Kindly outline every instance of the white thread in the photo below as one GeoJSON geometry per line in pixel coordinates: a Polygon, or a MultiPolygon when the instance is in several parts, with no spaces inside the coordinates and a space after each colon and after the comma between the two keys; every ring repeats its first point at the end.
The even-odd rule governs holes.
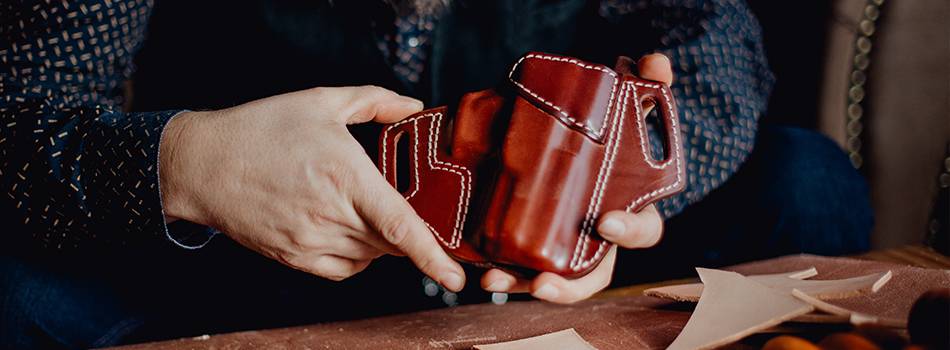
{"type": "Polygon", "coordinates": [[[560,114],[554,116],[568,124],[581,128],[589,133],[593,134],[596,138],[600,138],[603,134],[614,98],[614,94],[617,84],[617,74],[611,70],[603,67],[586,64],[577,60],[560,57],[534,54],[528,54],[519,59],[513,66],[509,72],[508,77],[511,82],[521,89],[541,102],[556,110],[560,114]],[[559,62],[564,62],[571,63],[583,68],[587,69],[600,71],[609,74],[613,79],[611,85],[611,89],[605,114],[599,131],[596,131],[588,125],[580,122],[566,113],[562,108],[548,101],[519,82],[513,79],[513,75],[519,65],[525,60],[530,58],[534,58],[559,62]]]}
{"type": "Polygon", "coordinates": [[[451,172],[460,176],[460,190],[458,208],[455,223],[450,241],[446,241],[429,223],[423,220],[429,229],[433,231],[437,239],[450,249],[455,249],[460,245],[462,228],[468,209],[471,190],[471,173],[467,168],[438,160],[436,151],[437,147],[442,115],[441,113],[428,113],[407,119],[391,125],[384,129],[382,163],[384,177],[386,176],[388,165],[388,135],[391,130],[403,124],[413,122],[414,152],[413,156],[416,161],[415,168],[415,181],[413,193],[406,197],[407,200],[413,196],[420,187],[420,182],[418,176],[418,121],[424,118],[432,117],[429,127],[429,139],[427,155],[427,162],[431,169],[451,172]],[[436,166],[436,164],[452,167],[452,169],[436,166]],[[458,170],[464,171],[464,174],[458,170]]]}
{"type": "MultiPolygon", "coordinates": [[[[648,151],[649,145],[646,140],[647,130],[643,125],[642,119],[647,117],[643,113],[642,115],[641,104],[635,92],[635,99],[636,113],[637,115],[636,120],[639,130],[641,151],[644,158],[649,166],[655,169],[664,169],[671,163],[671,159],[666,159],[660,164],[655,163],[648,151]]],[[[643,86],[653,88],[659,88],[659,85],[655,84],[647,84],[639,82],[633,82],[637,86],[643,86]]]]}
{"type": "MultiPolygon", "coordinates": [[[[460,184],[461,188],[459,196],[459,202],[456,219],[456,223],[453,232],[451,243],[445,242],[448,247],[453,249],[459,246],[461,239],[465,216],[467,216],[471,190],[471,173],[467,168],[446,162],[438,161],[436,152],[438,143],[439,132],[441,125],[442,113],[435,113],[430,124],[429,143],[429,150],[430,154],[429,161],[430,168],[452,172],[460,176],[460,184]],[[433,165],[433,161],[437,164],[451,167],[458,170],[437,167],[433,165]],[[465,171],[464,175],[457,170],[465,171]]],[[[437,231],[433,230],[437,237],[441,237],[437,231]]]]}
{"type": "Polygon", "coordinates": [[[387,174],[387,157],[388,149],[387,144],[388,136],[389,132],[393,129],[409,122],[413,122],[421,118],[425,117],[425,115],[415,117],[406,119],[390,125],[384,129],[383,142],[383,155],[382,164],[384,179],[387,174]]]}
{"type": "MultiPolygon", "coordinates": [[[[418,133],[418,121],[414,121],[413,123],[413,154],[414,178],[414,183],[412,192],[406,197],[406,201],[412,198],[418,193],[420,181],[419,181],[418,158],[418,141],[417,137],[418,133]]],[[[394,163],[395,166],[395,160],[394,163]]]]}
{"type": "MultiPolygon", "coordinates": [[[[680,185],[683,180],[680,147],[676,147],[679,143],[679,133],[676,112],[672,105],[667,89],[663,85],[653,84],[646,84],[635,82],[635,85],[659,89],[664,96],[668,109],[671,113],[671,131],[675,144],[670,148],[674,149],[675,154],[673,158],[677,169],[675,183],[652,191],[634,200],[624,209],[627,213],[647,200],[666,193],[680,185]]],[[[590,212],[585,221],[578,244],[582,248],[576,249],[570,264],[571,268],[576,271],[586,268],[599,259],[610,243],[602,240],[597,250],[591,258],[576,261],[587,250],[593,218],[590,212]]],[[[623,108],[620,117],[618,131],[611,133],[617,137],[615,139],[612,135],[610,140],[617,140],[615,144],[608,141],[608,146],[615,150],[622,134],[623,116],[629,101],[626,96],[630,82],[626,82],[621,91],[624,101],[623,108]]],[[[612,152],[604,158],[609,157],[607,177],[597,196],[597,208],[594,213],[598,212],[601,198],[613,164],[613,157],[617,154],[612,152]]],[[[635,88],[633,88],[634,99],[639,123],[639,99],[635,88]]],[[[641,150],[645,145],[645,139],[641,137],[641,150]]],[[[645,130],[641,127],[640,132],[642,136],[645,130]]],[[[649,158],[644,152],[645,160],[649,158]]],[[[665,163],[669,165],[669,160],[665,163]]],[[[598,191],[597,186],[594,191],[598,191]]]]}
{"type": "MultiPolygon", "coordinates": [[[[674,147],[670,147],[675,151],[676,176],[676,180],[673,184],[657,189],[634,200],[626,207],[625,211],[629,212],[647,199],[664,194],[668,191],[679,186],[683,180],[683,171],[681,161],[681,153],[680,147],[674,147]]],[[[676,112],[672,105],[671,100],[666,87],[662,86],[659,89],[664,96],[668,109],[672,112],[671,127],[675,145],[680,145],[679,132],[676,112]]]]}
{"type": "MultiPolygon", "coordinates": [[[[612,159],[619,143],[622,132],[623,120],[626,114],[627,107],[630,99],[628,98],[630,89],[629,84],[624,84],[621,89],[621,98],[623,102],[622,107],[618,107],[610,121],[611,125],[610,135],[608,137],[605,155],[598,173],[598,177],[595,183],[594,192],[589,203],[588,208],[575,249],[569,266],[576,271],[586,267],[591,262],[584,262],[578,261],[586,251],[589,240],[589,235],[593,225],[594,217],[599,210],[603,194],[610,174],[608,164],[612,163],[612,159]]],[[[636,97],[636,92],[634,88],[634,94],[636,97]]]]}

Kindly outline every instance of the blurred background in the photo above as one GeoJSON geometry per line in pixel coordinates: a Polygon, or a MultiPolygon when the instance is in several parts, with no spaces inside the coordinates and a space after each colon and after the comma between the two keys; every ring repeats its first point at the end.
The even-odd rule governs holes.
{"type": "Polygon", "coordinates": [[[947,239],[950,159],[950,4],[942,0],[896,1],[872,0],[853,0],[776,2],[765,0],[750,0],[749,4],[760,20],[764,33],[764,42],[770,65],[777,79],[765,120],[819,130],[837,142],[848,154],[852,162],[869,181],[875,216],[875,226],[872,236],[872,250],[924,242],[947,255],[950,250],[947,239]]]}

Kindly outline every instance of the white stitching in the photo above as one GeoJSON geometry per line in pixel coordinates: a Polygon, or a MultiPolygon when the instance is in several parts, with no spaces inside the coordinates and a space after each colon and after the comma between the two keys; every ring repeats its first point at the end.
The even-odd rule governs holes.
{"type": "MultiPolygon", "coordinates": [[[[667,106],[672,114],[671,127],[675,144],[679,144],[679,133],[676,112],[672,105],[667,89],[663,85],[626,82],[620,91],[624,102],[622,109],[618,107],[609,123],[620,126],[613,129],[607,143],[607,151],[595,187],[595,193],[588,207],[588,211],[570,263],[571,268],[576,271],[586,268],[600,257],[610,244],[608,241],[602,241],[594,255],[587,259],[580,259],[587,249],[595,215],[600,208],[600,204],[621,138],[624,120],[629,99],[630,90],[632,90],[639,124],[640,108],[636,89],[628,86],[632,84],[659,89],[666,99],[667,106]]],[[[383,154],[383,175],[386,176],[388,148],[386,142],[389,130],[408,122],[414,122],[414,137],[417,138],[417,120],[427,117],[432,117],[429,133],[430,138],[428,160],[430,168],[452,172],[459,175],[462,189],[459,196],[459,207],[451,240],[447,243],[432,226],[426,223],[438,239],[450,249],[457,248],[460,242],[462,226],[468,210],[471,188],[471,173],[467,168],[437,160],[436,150],[442,113],[429,113],[388,126],[384,131],[383,154]],[[452,169],[437,167],[432,162],[465,171],[466,175],[452,169]]],[[[675,156],[673,157],[677,167],[676,181],[672,184],[650,192],[632,201],[625,210],[629,212],[644,201],[663,194],[680,185],[683,180],[680,149],[674,145],[675,156]]],[[[523,59],[533,57],[574,63],[584,68],[595,69],[600,67],[585,66],[573,60],[547,56],[527,55],[523,59]]],[[[641,150],[648,161],[642,123],[640,129],[640,138],[641,150]]],[[[416,182],[414,190],[407,199],[419,189],[418,166],[416,162],[416,182]]],[[[414,154],[418,160],[418,140],[414,139],[414,154]]],[[[610,116],[610,106],[614,97],[612,93],[606,114],[610,116]]],[[[671,162],[667,161],[659,168],[664,168],[671,162]]],[[[605,120],[601,133],[609,121],[605,120]]],[[[528,93],[534,94],[525,88],[528,93]]]]}
{"type": "MultiPolygon", "coordinates": [[[[680,148],[675,146],[679,144],[679,132],[676,112],[673,106],[667,90],[664,86],[656,84],[646,84],[635,82],[635,85],[659,89],[665,98],[667,106],[671,113],[671,129],[674,141],[673,149],[675,153],[674,160],[677,169],[676,176],[676,181],[672,184],[650,192],[634,200],[624,210],[628,212],[646,200],[664,194],[680,185],[683,181],[680,148]]],[[[601,256],[610,243],[603,240],[592,257],[578,262],[577,259],[586,251],[593,219],[590,213],[585,220],[585,224],[579,238],[581,249],[576,249],[570,265],[575,271],[586,268],[601,256]]],[[[626,107],[629,102],[626,95],[627,87],[630,82],[626,82],[621,91],[624,100],[623,109],[620,115],[620,125],[615,133],[617,142],[611,145],[608,140],[608,147],[613,145],[615,150],[621,139],[623,121],[622,116],[626,114],[626,107]]],[[[640,116],[640,105],[635,87],[633,89],[634,98],[638,121],[640,116]]],[[[617,153],[611,153],[607,174],[609,178],[609,171],[613,164],[613,156],[617,153]]],[[[599,211],[600,196],[604,193],[602,188],[597,195],[597,210],[599,211]]],[[[641,137],[641,148],[643,148],[645,139],[641,137]]],[[[641,126],[639,134],[643,135],[644,130],[641,126]]]]}
{"type": "MultiPolygon", "coordinates": [[[[642,119],[647,117],[646,115],[642,115],[639,99],[635,97],[637,115],[636,120],[639,130],[642,130],[639,133],[641,139],[640,144],[643,156],[649,166],[655,169],[664,169],[671,163],[671,159],[667,159],[661,162],[663,164],[658,164],[654,162],[653,157],[649,155],[648,148],[649,144],[646,140],[647,134],[646,129],[643,125],[642,119]]],[[[656,84],[649,84],[638,82],[633,82],[637,86],[642,86],[652,88],[660,88],[660,85],[656,84]]]]}
{"type": "Polygon", "coordinates": [[[675,145],[671,147],[675,153],[674,157],[676,166],[676,180],[673,184],[657,189],[634,200],[624,209],[629,212],[645,200],[662,194],[680,185],[683,180],[683,175],[682,165],[680,161],[681,155],[681,147],[675,147],[680,144],[679,135],[679,131],[676,112],[672,105],[670,95],[669,95],[666,87],[660,85],[659,89],[666,99],[666,103],[672,115],[671,122],[671,128],[675,145]]]}
{"type": "Polygon", "coordinates": [[[418,159],[418,142],[416,135],[418,135],[418,120],[413,122],[413,134],[414,138],[413,147],[413,155],[414,177],[414,184],[412,192],[407,196],[406,195],[406,200],[413,198],[419,190],[419,186],[420,182],[419,178],[418,159]]]}
{"type": "MultiPolygon", "coordinates": [[[[467,215],[471,191],[471,173],[467,168],[446,162],[439,161],[436,156],[436,152],[437,148],[441,125],[442,113],[435,113],[431,122],[429,135],[430,139],[429,146],[430,155],[429,159],[430,167],[434,169],[444,170],[458,174],[461,177],[460,184],[462,188],[459,195],[459,206],[456,219],[456,224],[453,233],[452,242],[446,244],[450,248],[457,248],[461,240],[464,219],[467,215]],[[465,175],[458,171],[446,168],[440,168],[432,165],[433,160],[437,164],[451,167],[465,172],[465,175]]],[[[439,237],[438,232],[434,231],[437,237],[439,237]]]]}
{"type": "MultiPolygon", "coordinates": [[[[441,113],[428,113],[396,123],[384,128],[382,164],[384,178],[388,167],[387,155],[388,151],[387,141],[389,133],[392,129],[409,122],[413,122],[413,129],[414,145],[418,145],[418,120],[432,116],[429,129],[429,139],[427,159],[430,168],[454,173],[460,176],[460,189],[458,209],[452,236],[450,241],[445,241],[439,233],[427,222],[423,220],[429,229],[433,231],[437,239],[450,249],[454,249],[458,247],[461,241],[464,219],[467,215],[471,191],[471,173],[467,168],[438,160],[436,151],[437,147],[442,115],[441,113]],[[434,164],[449,166],[454,169],[439,167],[434,164]],[[464,174],[458,170],[464,171],[464,174]]],[[[416,164],[415,189],[406,199],[411,198],[419,189],[418,164],[416,164]]],[[[414,147],[414,159],[418,160],[418,147],[414,147]]]]}
{"type": "Polygon", "coordinates": [[[533,54],[528,54],[519,59],[512,67],[508,75],[510,81],[524,91],[537,99],[541,102],[556,110],[560,114],[554,116],[568,124],[581,128],[599,138],[603,135],[614,98],[614,94],[617,84],[617,74],[609,69],[603,67],[586,64],[577,60],[559,57],[533,54]],[[599,131],[596,131],[589,126],[568,115],[562,108],[546,100],[539,95],[513,79],[513,75],[519,65],[525,60],[530,58],[534,58],[559,62],[564,62],[571,63],[583,68],[587,69],[600,71],[609,74],[613,79],[606,112],[599,131]]]}
{"type": "Polygon", "coordinates": [[[383,147],[383,175],[386,179],[387,171],[387,158],[386,156],[388,152],[387,143],[389,130],[411,120],[413,123],[414,138],[413,143],[413,164],[415,169],[414,174],[415,181],[412,186],[412,192],[405,197],[407,200],[415,196],[419,189],[418,166],[418,142],[415,136],[418,132],[417,127],[417,118],[414,119],[401,121],[384,130],[383,147]]]}
{"type": "MultiPolygon", "coordinates": [[[[629,101],[629,92],[631,88],[628,84],[624,84],[621,89],[622,108],[618,107],[610,121],[612,127],[606,145],[606,152],[600,168],[594,189],[582,227],[571,261],[568,265],[575,271],[585,268],[591,262],[579,260],[586,250],[589,240],[589,235],[592,229],[594,217],[599,210],[601,201],[607,181],[609,180],[609,171],[608,164],[612,163],[612,159],[619,143],[622,132],[623,121],[629,101]]],[[[634,88],[634,97],[636,97],[636,91],[634,88]]]]}

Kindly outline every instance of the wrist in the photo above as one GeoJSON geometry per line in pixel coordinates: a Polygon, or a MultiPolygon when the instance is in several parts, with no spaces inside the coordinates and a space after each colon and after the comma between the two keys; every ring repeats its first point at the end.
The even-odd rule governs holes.
{"type": "Polygon", "coordinates": [[[171,119],[164,127],[159,146],[159,162],[158,166],[159,184],[162,206],[166,223],[170,223],[180,219],[193,220],[194,212],[191,208],[188,181],[188,173],[182,158],[187,155],[188,144],[193,137],[197,117],[204,112],[196,112],[186,111],[180,113],[171,119]]]}

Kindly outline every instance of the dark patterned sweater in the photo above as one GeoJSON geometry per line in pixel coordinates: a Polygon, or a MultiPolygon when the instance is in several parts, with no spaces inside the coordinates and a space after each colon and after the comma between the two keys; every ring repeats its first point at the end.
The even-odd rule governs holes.
{"type": "MultiPolygon", "coordinates": [[[[132,74],[132,58],[143,43],[152,6],[149,0],[85,0],[81,1],[13,0],[0,4],[0,201],[5,226],[4,243],[20,242],[57,250],[167,241],[189,248],[201,247],[212,235],[210,230],[171,229],[165,224],[160,193],[158,155],[163,128],[181,110],[123,113],[121,86],[132,74]]],[[[753,145],[758,117],[763,113],[773,80],[764,59],[759,26],[742,1],[663,0],[641,1],[602,0],[596,12],[607,22],[620,25],[632,17],[640,19],[647,13],[653,36],[648,41],[660,43],[652,49],[670,56],[676,79],[672,86],[678,105],[687,160],[687,190],[658,204],[663,215],[670,217],[700,199],[729,178],[746,158],[753,145]]],[[[395,52],[412,52],[416,46],[426,48],[428,36],[406,31],[418,27],[397,25],[395,52]]],[[[413,83],[426,64],[423,51],[419,61],[410,60],[390,62],[397,73],[413,83]]]]}

